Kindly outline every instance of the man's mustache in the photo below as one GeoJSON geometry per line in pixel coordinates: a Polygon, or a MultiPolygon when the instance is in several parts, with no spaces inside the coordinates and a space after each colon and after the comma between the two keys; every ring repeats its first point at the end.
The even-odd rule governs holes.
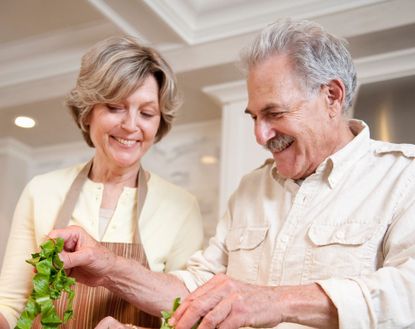
{"type": "Polygon", "coordinates": [[[289,146],[294,140],[294,138],[290,136],[286,135],[278,135],[268,140],[265,146],[266,149],[273,153],[276,152],[280,152],[289,146]]]}

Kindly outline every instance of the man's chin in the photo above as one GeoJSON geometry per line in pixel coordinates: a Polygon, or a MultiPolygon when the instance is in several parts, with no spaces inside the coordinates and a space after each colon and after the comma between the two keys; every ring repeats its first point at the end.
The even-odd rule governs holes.
{"type": "Polygon", "coordinates": [[[295,172],[293,170],[293,166],[282,165],[280,161],[280,165],[279,162],[275,155],[274,156],[274,160],[276,164],[276,170],[279,176],[280,176],[285,179],[293,178],[295,176],[295,172]]]}

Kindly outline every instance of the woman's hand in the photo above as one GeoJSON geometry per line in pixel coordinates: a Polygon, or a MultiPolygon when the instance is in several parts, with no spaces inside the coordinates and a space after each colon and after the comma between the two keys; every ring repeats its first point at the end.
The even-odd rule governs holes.
{"type": "Polygon", "coordinates": [[[60,255],[61,260],[64,262],[64,268],[69,270],[69,275],[75,278],[80,282],[90,286],[97,286],[104,285],[107,276],[115,262],[117,256],[107,249],[94,239],[80,227],[76,226],[70,226],[66,228],[54,230],[49,233],[49,237],[54,238],[60,237],[64,239],[64,249],[60,255]]]}
{"type": "Polygon", "coordinates": [[[132,325],[133,324],[122,324],[115,319],[109,316],[99,322],[95,329],[146,329],[141,327],[140,327],[132,325]]]}

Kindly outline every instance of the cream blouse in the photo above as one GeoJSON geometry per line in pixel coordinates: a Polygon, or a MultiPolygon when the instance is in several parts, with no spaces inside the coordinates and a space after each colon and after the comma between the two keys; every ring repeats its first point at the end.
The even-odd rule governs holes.
{"type": "MultiPolygon", "coordinates": [[[[44,240],[46,236],[53,228],[58,211],[73,180],[84,164],[56,171],[35,177],[26,186],[18,202],[14,216],[0,276],[0,311],[6,318],[11,328],[13,328],[31,290],[32,267],[25,262],[44,240]]],[[[155,271],[168,271],[183,268],[189,257],[202,246],[203,232],[201,216],[198,204],[195,198],[184,190],[151,173],[148,183],[148,193],[140,218],[140,228],[141,238],[151,269],[155,271]]],[[[101,240],[99,232],[99,215],[103,189],[103,184],[87,180],[83,187],[69,225],[80,225],[97,240],[108,242],[131,242],[133,238],[133,219],[136,218],[137,188],[124,188],[106,231],[101,240]]]]}

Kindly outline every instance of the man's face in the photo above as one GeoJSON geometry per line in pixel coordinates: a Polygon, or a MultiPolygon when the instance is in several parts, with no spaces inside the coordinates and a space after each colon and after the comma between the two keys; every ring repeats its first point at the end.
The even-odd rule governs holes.
{"type": "Polygon", "coordinates": [[[330,105],[329,95],[325,86],[313,94],[307,93],[293,69],[292,65],[285,55],[274,55],[250,69],[247,82],[248,88],[248,106],[246,111],[254,120],[256,140],[259,144],[264,146],[272,152],[279,174],[287,178],[297,179],[304,178],[312,174],[320,163],[331,154],[335,152],[337,146],[336,133],[338,126],[338,115],[333,120],[333,109],[330,105]]]}

